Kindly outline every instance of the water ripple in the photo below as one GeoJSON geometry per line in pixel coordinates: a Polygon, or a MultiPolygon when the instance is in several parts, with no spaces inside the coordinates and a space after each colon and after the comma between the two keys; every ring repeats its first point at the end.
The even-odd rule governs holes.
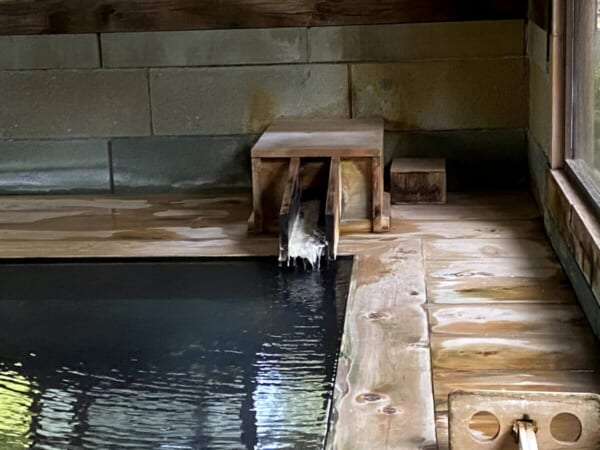
{"type": "MultiPolygon", "coordinates": [[[[167,270],[170,278],[152,282],[152,286],[172,283],[172,293],[162,292],[162,298],[122,300],[122,294],[85,300],[53,298],[47,301],[20,299],[0,291],[0,449],[76,450],[149,449],[234,449],[319,448],[324,442],[333,385],[333,379],[351,263],[343,260],[328,273],[281,272],[272,261],[220,265],[220,278],[213,275],[197,282],[205,263],[186,264],[185,269],[167,270]],[[236,279],[226,296],[218,286],[223,279],[236,279]]],[[[43,286],[51,293],[61,289],[48,283],[68,283],[71,277],[54,271],[43,286]]],[[[132,273],[107,275],[112,281],[124,276],[123,292],[143,291],[131,281],[132,273]]],[[[88,284],[94,286],[99,275],[91,271],[88,284]]],[[[152,277],[161,276],[152,268],[152,277]]]]}

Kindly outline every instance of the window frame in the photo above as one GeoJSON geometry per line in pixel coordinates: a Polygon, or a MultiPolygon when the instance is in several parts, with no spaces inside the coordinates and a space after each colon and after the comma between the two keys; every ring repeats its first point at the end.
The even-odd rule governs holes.
{"type": "MultiPolygon", "coordinates": [[[[575,46],[575,4],[576,0],[554,0],[555,4],[564,1],[565,45],[565,67],[564,90],[565,100],[564,109],[565,113],[564,136],[564,152],[560,162],[570,180],[584,196],[594,211],[597,218],[600,218],[600,183],[596,182],[580,162],[575,158],[576,152],[575,134],[576,118],[574,105],[577,100],[575,85],[576,81],[574,60],[575,46]]],[[[599,0],[594,0],[597,9],[599,0]]]]}

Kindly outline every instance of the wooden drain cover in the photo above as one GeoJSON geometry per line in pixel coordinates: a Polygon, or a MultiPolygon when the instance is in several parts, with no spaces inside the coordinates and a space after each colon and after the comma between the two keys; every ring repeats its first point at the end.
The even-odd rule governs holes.
{"type": "Polygon", "coordinates": [[[600,394],[574,393],[498,391],[455,391],[449,395],[449,438],[450,448],[454,450],[479,449],[500,450],[519,450],[519,445],[515,439],[513,428],[518,421],[525,420],[531,422],[535,432],[535,436],[540,450],[576,449],[581,450],[600,449],[600,394]]]}

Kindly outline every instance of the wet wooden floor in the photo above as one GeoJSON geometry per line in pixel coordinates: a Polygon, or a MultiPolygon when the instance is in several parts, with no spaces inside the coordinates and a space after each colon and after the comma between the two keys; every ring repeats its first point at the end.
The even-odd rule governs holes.
{"type": "Polygon", "coordinates": [[[600,347],[543,232],[540,217],[532,199],[526,193],[489,196],[452,195],[446,207],[396,207],[393,212],[396,223],[401,216],[405,220],[394,229],[398,233],[402,228],[422,238],[426,283],[438,448],[445,449],[448,444],[448,393],[460,389],[493,389],[550,391],[600,392],[600,347]]]}
{"type": "MultiPolygon", "coordinates": [[[[344,236],[340,244],[339,254],[357,254],[354,284],[348,304],[344,339],[335,395],[336,411],[330,449],[434,449],[436,427],[439,448],[447,448],[447,394],[456,389],[499,389],[600,392],[600,348],[544,235],[540,215],[531,197],[525,193],[497,194],[448,194],[448,205],[392,206],[392,232],[383,235],[361,234],[344,236]]],[[[246,222],[251,210],[248,192],[213,196],[172,195],[164,196],[107,197],[0,197],[0,256],[6,258],[49,257],[214,256],[277,255],[277,240],[268,236],[247,237],[246,222]]]]}

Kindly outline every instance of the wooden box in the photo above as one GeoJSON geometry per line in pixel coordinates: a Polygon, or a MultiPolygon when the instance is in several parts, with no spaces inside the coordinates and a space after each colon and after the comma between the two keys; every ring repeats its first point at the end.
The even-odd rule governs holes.
{"type": "Polygon", "coordinates": [[[391,203],[436,203],[441,204],[446,202],[446,181],[445,160],[436,158],[398,158],[393,161],[391,168],[391,203]]]}
{"type": "Polygon", "coordinates": [[[337,243],[337,234],[347,232],[387,232],[390,227],[390,200],[383,188],[383,120],[335,119],[306,119],[302,120],[280,119],[271,124],[252,149],[253,213],[249,220],[249,230],[253,232],[278,232],[285,238],[285,222],[302,192],[317,191],[325,201],[332,236],[328,242],[337,243]]]}

